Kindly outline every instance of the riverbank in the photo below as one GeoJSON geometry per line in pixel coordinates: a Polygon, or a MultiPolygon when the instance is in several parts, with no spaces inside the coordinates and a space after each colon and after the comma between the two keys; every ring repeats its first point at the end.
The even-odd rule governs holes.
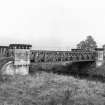
{"type": "Polygon", "coordinates": [[[0,103],[5,103],[8,105],[18,105],[16,104],[23,105],[91,105],[104,105],[105,103],[105,83],[102,83],[98,81],[96,82],[83,79],[75,78],[71,76],[58,75],[58,74],[44,72],[42,71],[38,72],[38,71],[32,76],[33,75],[22,76],[18,75],[7,77],[10,78],[2,82],[0,82],[0,103]]]}

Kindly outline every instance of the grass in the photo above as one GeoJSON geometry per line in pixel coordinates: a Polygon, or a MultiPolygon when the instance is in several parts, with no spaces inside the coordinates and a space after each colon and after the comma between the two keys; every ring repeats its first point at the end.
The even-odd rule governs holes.
{"type": "Polygon", "coordinates": [[[57,75],[58,74],[48,73],[42,71],[38,72],[38,70],[33,76],[29,75],[25,76],[16,75],[12,77],[10,76],[7,77],[7,79],[5,75],[5,80],[0,82],[0,105],[40,105],[105,105],[105,83],[98,82],[85,80],[86,79],[77,79],[73,77],[69,76],[57,75]]]}

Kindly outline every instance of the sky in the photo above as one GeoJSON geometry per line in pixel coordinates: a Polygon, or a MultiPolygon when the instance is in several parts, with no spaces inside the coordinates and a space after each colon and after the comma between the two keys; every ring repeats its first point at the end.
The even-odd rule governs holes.
{"type": "Polygon", "coordinates": [[[8,45],[13,43],[18,44],[18,43],[27,44],[32,44],[32,49],[51,50],[70,50],[71,48],[75,48],[77,44],[81,41],[86,39],[86,36],[91,35],[97,43],[100,48],[105,42],[105,4],[104,0],[0,0],[0,45],[8,45]]]}

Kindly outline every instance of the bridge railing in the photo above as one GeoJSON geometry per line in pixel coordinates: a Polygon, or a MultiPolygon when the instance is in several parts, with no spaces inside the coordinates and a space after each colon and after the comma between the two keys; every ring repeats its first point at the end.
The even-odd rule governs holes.
{"type": "Polygon", "coordinates": [[[79,61],[77,62],[84,61],[95,61],[96,57],[95,59],[96,55],[96,52],[91,52],[89,51],[85,52],[87,51],[82,52],[84,51],[80,52],[79,50],[79,52],[75,51],[77,52],[71,51],[47,51],[49,52],[45,51],[46,52],[42,51],[33,51],[35,52],[31,52],[31,60],[33,60],[33,62],[65,62],[66,61],[75,62],[79,61]]]}

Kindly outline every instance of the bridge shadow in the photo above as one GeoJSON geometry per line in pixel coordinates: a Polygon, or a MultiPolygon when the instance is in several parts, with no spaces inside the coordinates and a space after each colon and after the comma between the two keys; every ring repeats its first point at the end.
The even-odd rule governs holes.
{"type": "MultiPolygon", "coordinates": [[[[91,69],[91,68],[94,63],[93,61],[87,61],[89,62],[85,61],[87,62],[74,62],[70,64],[68,64],[64,66],[62,65],[53,67],[51,71],[55,73],[66,75],[70,75],[79,76],[77,75],[82,76],[88,76],[89,74],[88,70],[91,69]]],[[[95,68],[95,65],[94,66],[95,68]]]]}
{"type": "Polygon", "coordinates": [[[100,75],[92,75],[89,71],[93,70],[91,69],[96,69],[95,66],[95,62],[93,61],[87,61],[85,62],[73,62],[72,64],[62,65],[55,65],[53,68],[49,69],[41,69],[43,68],[36,66],[38,67],[35,67],[31,65],[30,69],[30,73],[33,74],[35,73],[33,72],[40,71],[52,72],[59,75],[61,75],[72,76],[76,78],[89,80],[94,81],[96,81],[105,82],[105,77],[104,77],[100,75]]]}

